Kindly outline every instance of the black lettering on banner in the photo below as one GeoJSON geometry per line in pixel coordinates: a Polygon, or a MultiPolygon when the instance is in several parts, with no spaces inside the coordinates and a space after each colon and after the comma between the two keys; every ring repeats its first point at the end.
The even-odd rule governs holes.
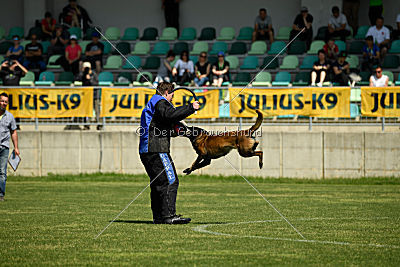
{"type": "Polygon", "coordinates": [[[325,108],[322,102],[322,100],[324,96],[324,94],[322,93],[318,95],[318,99],[317,96],[317,94],[312,94],[312,108],[313,110],[317,109],[316,105],[318,104],[321,110],[324,110],[325,108]]]}
{"type": "Polygon", "coordinates": [[[132,96],[133,95],[129,95],[127,101],[127,102],[125,105],[123,102],[127,96],[128,95],[123,94],[122,96],[121,94],[121,98],[119,102],[119,107],[122,109],[129,109],[131,108],[132,96]]]}
{"type": "Polygon", "coordinates": [[[19,102],[18,100],[19,107],[19,110],[23,110],[23,96],[21,93],[19,96],[18,94],[18,98],[19,102]]]}
{"type": "Polygon", "coordinates": [[[377,111],[379,107],[379,94],[377,93],[372,93],[371,96],[373,97],[374,101],[374,105],[371,111],[373,113],[377,111]]]}
{"type": "Polygon", "coordinates": [[[68,103],[67,105],[67,100],[69,95],[67,94],[63,95],[64,96],[60,95],[57,95],[57,108],[58,110],[62,110],[61,104],[63,106],[65,110],[69,110],[68,103]],[[60,98],[63,97],[62,99],[60,98]]]}
{"type": "Polygon", "coordinates": [[[47,110],[49,109],[49,105],[46,99],[49,96],[47,95],[40,95],[39,98],[40,103],[44,106],[42,106],[41,105],[40,110],[47,110]]]}
{"type": "Polygon", "coordinates": [[[262,95],[262,109],[265,110],[269,110],[272,108],[268,106],[267,105],[267,97],[266,95],[262,95]]]}
{"type": "Polygon", "coordinates": [[[139,100],[139,95],[137,92],[134,96],[134,107],[132,108],[137,109],[141,109],[144,107],[138,104],[139,100]]]}
{"type": "Polygon", "coordinates": [[[241,110],[240,108],[239,113],[242,113],[245,109],[245,95],[239,95],[239,97],[241,100],[241,110]]]}
{"type": "MultiPolygon", "coordinates": [[[[381,95],[378,93],[372,93],[371,96],[373,99],[374,104],[372,110],[371,108],[371,112],[376,112],[379,108],[380,105],[383,109],[393,109],[394,107],[394,94],[393,92],[391,93],[382,93],[381,95]],[[386,104],[386,97],[389,96],[389,104],[386,104]]],[[[400,108],[400,95],[398,92],[396,96],[397,100],[396,108],[400,108]]]]}
{"type": "Polygon", "coordinates": [[[283,93],[280,97],[280,100],[279,105],[282,110],[291,110],[292,108],[292,94],[288,94],[287,97],[288,95],[288,103],[285,107],[284,100],[286,95],[284,94],[283,93]]]}
{"type": "Polygon", "coordinates": [[[152,95],[148,94],[145,94],[145,98],[144,105],[146,106],[149,100],[151,99],[152,95]]]}
{"type": "Polygon", "coordinates": [[[325,99],[328,104],[331,104],[327,106],[328,111],[329,110],[332,109],[337,105],[338,99],[337,95],[333,93],[330,93],[326,95],[325,99]]]}
{"type": "Polygon", "coordinates": [[[301,99],[303,96],[303,94],[295,94],[294,98],[296,102],[298,105],[295,106],[296,111],[297,110],[300,110],[304,108],[304,104],[302,100],[301,99]]]}
{"type": "Polygon", "coordinates": [[[273,110],[277,110],[277,95],[273,95],[273,110]]]}
{"type": "Polygon", "coordinates": [[[400,93],[397,93],[396,95],[397,97],[396,104],[397,102],[396,107],[398,109],[400,109],[400,93]]]}
{"type": "Polygon", "coordinates": [[[9,97],[9,110],[17,110],[17,106],[14,106],[14,101],[13,101],[14,99],[12,94],[10,94],[9,97]]]}
{"type": "Polygon", "coordinates": [[[259,109],[259,102],[260,96],[258,95],[249,94],[247,102],[247,105],[249,108],[250,109],[256,110],[259,109]],[[255,105],[252,105],[251,103],[252,99],[255,95],[256,102],[255,105]]]}
{"type": "Polygon", "coordinates": [[[72,94],[70,97],[70,101],[72,104],[71,109],[75,109],[78,108],[81,102],[81,96],[78,94],[72,94]]]}
{"type": "Polygon", "coordinates": [[[25,102],[25,108],[28,110],[37,110],[37,95],[26,95],[25,102]],[[30,106],[29,101],[32,97],[33,99],[33,106],[30,106]]]}
{"type": "Polygon", "coordinates": [[[380,101],[381,105],[382,108],[385,109],[393,109],[393,103],[394,97],[393,93],[389,93],[389,105],[387,105],[386,106],[385,101],[387,94],[388,93],[382,93],[382,96],[380,101]]]}

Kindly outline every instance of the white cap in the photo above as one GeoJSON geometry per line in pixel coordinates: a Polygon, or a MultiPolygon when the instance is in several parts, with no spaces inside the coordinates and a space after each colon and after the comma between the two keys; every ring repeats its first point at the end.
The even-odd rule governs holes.
{"type": "Polygon", "coordinates": [[[71,41],[73,39],[77,40],[77,36],[73,34],[73,35],[70,36],[71,41]]]}
{"type": "Polygon", "coordinates": [[[91,63],[89,62],[83,62],[82,66],[83,68],[83,69],[87,67],[87,68],[91,68],[91,63]]]}

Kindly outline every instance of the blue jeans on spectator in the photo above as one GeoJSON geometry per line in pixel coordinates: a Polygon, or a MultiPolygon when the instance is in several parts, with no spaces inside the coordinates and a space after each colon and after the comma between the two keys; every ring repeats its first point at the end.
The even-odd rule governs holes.
{"type": "Polygon", "coordinates": [[[200,79],[196,77],[194,80],[194,81],[197,87],[198,85],[199,87],[205,85],[206,83],[207,81],[208,83],[209,79],[208,77],[204,77],[201,79],[200,79]]]}
{"type": "Polygon", "coordinates": [[[23,62],[23,66],[28,69],[32,69],[39,68],[41,72],[46,70],[46,63],[43,61],[31,61],[27,59],[23,62]]]}
{"type": "Polygon", "coordinates": [[[7,176],[7,167],[9,151],[9,148],[5,147],[1,146],[3,147],[0,147],[0,197],[4,197],[5,193],[6,182],[7,176]]]}

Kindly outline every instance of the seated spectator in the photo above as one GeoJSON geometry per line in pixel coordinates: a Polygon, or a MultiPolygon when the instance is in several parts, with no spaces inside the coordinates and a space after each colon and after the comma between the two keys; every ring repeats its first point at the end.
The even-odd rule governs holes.
{"type": "Polygon", "coordinates": [[[183,51],[180,58],[175,64],[173,69],[172,70],[172,75],[175,82],[180,85],[183,85],[188,82],[189,84],[193,80],[194,74],[194,67],[193,62],[189,59],[189,55],[187,51],[183,51]]]}
{"type": "Polygon", "coordinates": [[[100,35],[96,30],[92,34],[92,42],[88,44],[87,44],[85,52],[85,59],[83,60],[90,62],[91,66],[95,66],[96,68],[97,73],[100,73],[102,69],[102,60],[104,48],[104,44],[99,41],[100,35]]]}
{"type": "Polygon", "coordinates": [[[83,86],[93,86],[98,85],[98,76],[96,72],[92,70],[92,66],[90,62],[86,61],[82,63],[82,72],[80,72],[79,77],[78,79],[81,81],[83,86]]]}
{"type": "Polygon", "coordinates": [[[218,60],[214,65],[212,69],[213,77],[213,85],[219,87],[221,87],[223,82],[228,82],[230,79],[229,70],[230,66],[229,62],[225,60],[225,56],[223,52],[219,52],[218,55],[218,60]]]}
{"type": "Polygon", "coordinates": [[[375,69],[375,73],[372,75],[371,76],[369,82],[370,82],[369,86],[374,87],[387,87],[389,82],[389,77],[386,75],[382,73],[382,68],[379,66],[378,65],[375,69]]]}
{"type": "Polygon", "coordinates": [[[155,81],[155,86],[162,82],[170,82],[171,80],[172,71],[171,62],[173,62],[175,58],[175,55],[173,51],[171,50],[169,51],[168,52],[166,57],[163,61],[158,70],[157,75],[155,81]]]}
{"type": "Polygon", "coordinates": [[[301,9],[301,13],[297,15],[294,21],[292,28],[293,28],[290,33],[290,40],[292,40],[304,27],[305,29],[300,35],[298,38],[303,41],[306,41],[307,47],[309,49],[313,36],[313,31],[312,27],[313,17],[312,15],[308,13],[308,8],[306,7],[302,7],[301,9]]]}
{"type": "Polygon", "coordinates": [[[400,14],[398,14],[396,20],[397,29],[394,29],[393,32],[393,40],[395,40],[399,39],[400,35],[400,14]]]}
{"type": "Polygon", "coordinates": [[[380,60],[380,50],[378,46],[373,42],[373,37],[371,36],[367,36],[366,39],[366,43],[363,48],[362,69],[362,71],[367,71],[371,72],[373,71],[373,67],[379,64],[380,60]]]}
{"type": "Polygon", "coordinates": [[[14,45],[9,48],[9,49],[6,54],[6,58],[10,61],[16,60],[20,62],[18,63],[22,63],[23,61],[23,55],[24,49],[20,44],[20,40],[19,36],[16,35],[12,37],[14,45]]]}
{"type": "Polygon", "coordinates": [[[48,48],[48,57],[49,59],[52,55],[59,54],[64,54],[65,48],[68,43],[69,38],[69,34],[68,31],[64,30],[61,25],[56,25],[55,30],[53,33],[52,39],[51,40],[51,44],[48,48]]]}
{"type": "Polygon", "coordinates": [[[327,76],[330,66],[329,62],[326,60],[326,56],[324,50],[323,51],[322,49],[318,51],[318,61],[314,62],[313,69],[311,73],[311,85],[315,87],[317,79],[318,80],[320,81],[317,84],[320,87],[322,87],[324,81],[327,76]]]}
{"type": "Polygon", "coordinates": [[[0,77],[3,82],[4,87],[5,86],[19,86],[19,84],[21,77],[25,76],[25,75],[28,71],[25,67],[20,64],[19,61],[15,60],[5,60],[0,66],[0,77]]]}
{"type": "Polygon", "coordinates": [[[51,39],[55,30],[56,24],[56,20],[53,18],[51,13],[50,12],[46,12],[45,14],[45,18],[41,20],[41,25],[43,36],[43,40],[47,40],[51,39]]]}
{"type": "Polygon", "coordinates": [[[346,52],[342,52],[339,54],[338,61],[334,62],[332,66],[334,75],[334,82],[339,83],[340,86],[348,86],[349,84],[350,64],[345,60],[347,56],[346,52]]]}
{"type": "Polygon", "coordinates": [[[383,17],[378,17],[376,21],[376,25],[370,27],[366,35],[367,36],[372,36],[373,38],[374,43],[377,43],[380,50],[380,56],[382,60],[385,56],[387,52],[390,40],[390,32],[388,28],[384,26],[384,21],[383,17]]]}
{"type": "Polygon", "coordinates": [[[89,23],[93,23],[89,16],[87,12],[84,8],[77,4],[77,0],[69,0],[69,4],[63,8],[62,14],[61,15],[64,23],[70,26],[71,27],[82,27],[84,32],[86,32],[87,28],[89,27],[89,23]],[[82,24],[81,26],[81,22],[82,20],[82,24]]]}
{"type": "Polygon", "coordinates": [[[210,71],[211,67],[210,63],[207,60],[207,53],[205,52],[201,52],[199,56],[199,60],[198,61],[195,65],[195,75],[194,82],[196,87],[200,87],[206,85],[206,84],[209,80],[210,71]]]}
{"type": "Polygon", "coordinates": [[[32,33],[31,38],[31,43],[27,44],[25,47],[25,60],[23,64],[24,67],[28,69],[40,69],[40,73],[46,69],[46,64],[43,60],[42,54],[43,50],[43,48],[41,44],[37,41],[37,35],[32,33]]]}
{"type": "Polygon", "coordinates": [[[332,14],[329,20],[328,25],[328,33],[326,37],[328,41],[331,37],[340,37],[341,40],[345,42],[346,41],[346,37],[350,35],[351,34],[351,30],[349,25],[348,25],[346,16],[344,14],[340,13],[339,8],[335,5],[332,9],[332,14]]]}
{"type": "Polygon", "coordinates": [[[272,20],[270,16],[267,16],[267,12],[265,8],[261,8],[259,11],[259,15],[256,17],[255,22],[254,31],[252,36],[252,40],[253,42],[257,40],[268,40],[272,43],[274,40],[274,32],[272,26],[272,20]]]}
{"type": "Polygon", "coordinates": [[[78,44],[76,35],[71,35],[70,40],[70,45],[67,46],[65,50],[65,55],[62,61],[61,60],[61,64],[65,71],[69,71],[76,75],[79,73],[79,61],[81,57],[82,50],[79,44],[78,44]]]}
{"type": "Polygon", "coordinates": [[[328,42],[323,46],[323,48],[325,52],[327,59],[333,62],[336,61],[339,53],[339,49],[335,42],[333,38],[329,38],[328,42]]]}

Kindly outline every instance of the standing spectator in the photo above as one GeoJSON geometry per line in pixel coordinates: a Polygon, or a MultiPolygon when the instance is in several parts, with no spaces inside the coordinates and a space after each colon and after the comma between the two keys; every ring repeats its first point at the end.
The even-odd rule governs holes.
{"type": "Polygon", "coordinates": [[[259,11],[259,15],[256,18],[254,24],[254,31],[252,36],[252,40],[253,42],[257,40],[268,40],[272,43],[274,40],[274,32],[272,26],[272,21],[271,17],[267,15],[267,12],[265,8],[261,8],[259,11]]]}
{"type": "Polygon", "coordinates": [[[32,33],[31,38],[31,43],[30,43],[25,46],[25,60],[23,64],[24,67],[28,69],[35,69],[39,68],[41,72],[45,70],[46,68],[46,64],[43,60],[42,53],[43,52],[43,48],[41,44],[37,41],[37,35],[32,33]]]}
{"type": "Polygon", "coordinates": [[[382,0],[370,0],[368,15],[369,17],[370,23],[372,26],[376,24],[376,20],[380,17],[382,17],[383,11],[383,5],[382,0]]]}
{"type": "Polygon", "coordinates": [[[70,45],[66,47],[65,52],[65,57],[61,65],[62,65],[65,71],[71,71],[76,76],[79,72],[79,61],[81,57],[81,54],[82,50],[80,46],[77,42],[77,38],[75,35],[71,35],[70,40],[70,45]]]}
{"type": "MultiPolygon", "coordinates": [[[[83,62],[82,67],[82,71],[79,76],[79,80],[81,80],[83,86],[94,86],[98,85],[98,76],[96,72],[92,70],[92,67],[90,62],[83,62]]],[[[86,130],[90,130],[90,128],[89,124],[87,124],[89,122],[89,118],[85,116],[84,121],[86,124],[85,124],[83,129],[86,130]]],[[[96,114],[98,114],[97,110],[96,109],[96,114]]]]}
{"type": "Polygon", "coordinates": [[[396,21],[397,27],[398,28],[394,30],[393,33],[393,39],[395,40],[399,39],[400,35],[400,12],[397,16],[396,21]]]}
{"type": "Polygon", "coordinates": [[[50,12],[46,12],[45,14],[45,18],[41,20],[41,25],[43,36],[43,40],[47,40],[51,39],[55,30],[56,24],[56,20],[53,18],[51,13],[50,12]]]}
{"type": "Polygon", "coordinates": [[[48,48],[48,57],[49,59],[52,55],[59,54],[64,54],[65,48],[68,43],[69,38],[69,34],[68,31],[64,30],[61,25],[56,25],[56,28],[54,32],[51,40],[51,44],[48,48]]]}
{"type": "Polygon", "coordinates": [[[326,60],[326,56],[324,50],[323,51],[322,49],[318,51],[318,61],[314,62],[313,69],[311,73],[311,85],[315,87],[317,79],[318,80],[320,81],[317,84],[320,87],[322,87],[324,81],[327,76],[330,66],[329,62],[326,60]]]}
{"type": "Polygon", "coordinates": [[[325,52],[327,59],[333,62],[337,60],[337,57],[339,53],[339,49],[335,42],[333,38],[329,38],[328,42],[323,46],[323,48],[325,52]]]}
{"type": "Polygon", "coordinates": [[[328,24],[328,28],[327,41],[329,38],[336,37],[340,37],[341,40],[345,42],[347,36],[351,35],[350,27],[347,22],[347,19],[345,15],[340,13],[339,8],[335,5],[332,9],[332,14],[329,20],[328,24]]]}
{"type": "Polygon", "coordinates": [[[384,21],[383,17],[378,17],[376,20],[376,25],[370,27],[366,35],[367,36],[372,36],[374,41],[378,46],[380,50],[381,54],[381,58],[382,60],[385,56],[387,52],[390,40],[390,32],[388,28],[383,25],[384,21]]]}
{"type": "Polygon", "coordinates": [[[373,42],[373,37],[371,36],[367,36],[366,39],[366,43],[363,48],[362,69],[362,71],[367,71],[372,72],[373,70],[373,66],[375,66],[379,64],[380,60],[380,50],[378,46],[373,42]]]}
{"type": "Polygon", "coordinates": [[[375,74],[371,75],[370,79],[370,83],[369,86],[374,87],[387,87],[389,82],[389,77],[386,75],[382,73],[382,68],[379,66],[377,66],[375,70],[375,74]]]}
{"type": "Polygon", "coordinates": [[[177,31],[179,36],[179,4],[180,0],[162,0],[162,9],[164,10],[164,14],[166,23],[166,27],[174,27],[177,31]]]}
{"type": "Polygon", "coordinates": [[[350,64],[345,60],[347,56],[345,52],[341,52],[339,55],[338,60],[332,65],[334,74],[334,82],[339,83],[340,86],[346,86],[349,84],[350,64]]]}
{"type": "Polygon", "coordinates": [[[0,78],[2,79],[4,87],[5,86],[19,86],[19,84],[21,77],[25,76],[25,75],[28,71],[24,66],[19,63],[19,61],[15,60],[10,61],[6,60],[0,66],[0,78]]]}
{"type": "Polygon", "coordinates": [[[172,70],[172,74],[174,79],[179,85],[183,85],[187,82],[191,82],[194,76],[194,66],[193,62],[189,59],[189,55],[187,51],[183,51],[180,58],[175,64],[173,69],[172,70]]]}
{"type": "Polygon", "coordinates": [[[82,27],[84,32],[88,29],[89,25],[92,21],[89,16],[87,11],[81,6],[77,4],[77,0],[69,0],[69,4],[63,8],[62,14],[61,15],[63,19],[63,22],[71,27],[82,27]],[[82,22],[83,25],[81,25],[81,20],[82,22]]]}
{"type": "Polygon", "coordinates": [[[207,53],[205,52],[201,52],[199,56],[199,60],[198,61],[195,65],[195,76],[194,80],[195,84],[196,87],[200,87],[206,84],[209,80],[210,71],[211,67],[210,63],[207,60],[207,53]]]}
{"type": "Polygon", "coordinates": [[[356,33],[358,28],[358,20],[359,20],[358,16],[359,14],[360,0],[343,0],[343,7],[342,9],[348,21],[348,24],[352,27],[353,31],[353,33],[356,33]]]}
{"type": "Polygon", "coordinates": [[[17,128],[15,120],[13,116],[10,112],[6,110],[8,103],[8,95],[4,92],[0,94],[0,129],[1,133],[0,160],[0,201],[4,201],[5,191],[6,187],[7,173],[7,166],[9,153],[10,137],[13,143],[14,147],[15,154],[19,156],[20,154],[18,146],[18,139],[17,128]]]}
{"type": "Polygon", "coordinates": [[[213,85],[219,87],[221,87],[223,82],[226,82],[230,80],[230,76],[229,71],[230,66],[229,62],[225,60],[225,56],[223,52],[219,52],[218,55],[218,60],[214,65],[212,69],[213,76],[213,85]]]}
{"type": "Polygon", "coordinates": [[[305,31],[299,36],[300,40],[305,41],[306,41],[307,47],[308,48],[309,48],[312,41],[313,35],[313,31],[312,27],[313,17],[312,15],[308,13],[308,8],[306,7],[302,7],[301,9],[301,13],[297,15],[294,21],[292,28],[293,28],[290,33],[290,40],[291,40],[305,27],[305,31]]]}
{"type": "Polygon", "coordinates": [[[88,44],[87,44],[85,52],[85,59],[83,60],[90,62],[91,66],[95,66],[97,71],[95,72],[100,73],[102,69],[102,61],[104,48],[104,44],[99,41],[100,35],[96,30],[92,34],[92,42],[88,44]]]}
{"type": "Polygon", "coordinates": [[[20,44],[20,40],[19,36],[15,35],[12,37],[14,45],[10,47],[6,54],[6,58],[11,61],[14,60],[16,60],[20,62],[21,64],[23,61],[23,55],[24,49],[20,44]]]}
{"type": "Polygon", "coordinates": [[[171,62],[175,59],[175,55],[173,51],[171,50],[169,50],[166,57],[163,61],[158,70],[154,85],[157,86],[159,83],[164,82],[170,82],[171,80],[172,71],[171,62]]]}

